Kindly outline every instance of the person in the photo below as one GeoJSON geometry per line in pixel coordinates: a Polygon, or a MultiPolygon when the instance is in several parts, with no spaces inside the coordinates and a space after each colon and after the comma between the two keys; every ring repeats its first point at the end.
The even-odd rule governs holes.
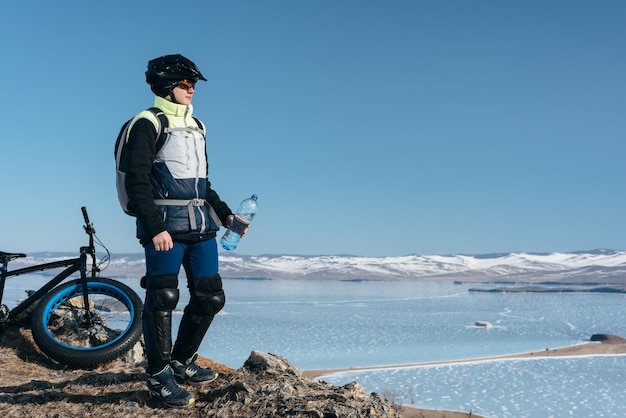
{"type": "Polygon", "coordinates": [[[125,152],[126,179],[125,183],[129,206],[136,216],[137,237],[144,248],[146,273],[141,282],[146,291],[142,319],[147,361],[147,385],[150,396],[158,399],[168,406],[183,407],[194,404],[194,396],[178,384],[201,385],[217,379],[216,371],[196,365],[197,351],[215,316],[225,305],[225,297],[219,272],[216,233],[221,225],[229,226],[234,215],[228,206],[213,189],[208,178],[208,166],[203,123],[194,117],[192,102],[197,81],[206,79],[192,61],[180,54],[162,56],[149,61],[145,78],[155,96],[154,105],[167,116],[169,136],[157,153],[157,138],[156,117],[149,111],[142,112],[133,119],[125,152]],[[179,302],[178,274],[183,266],[190,295],[189,303],[185,307],[175,342],[172,347],[172,312],[179,302]]]}

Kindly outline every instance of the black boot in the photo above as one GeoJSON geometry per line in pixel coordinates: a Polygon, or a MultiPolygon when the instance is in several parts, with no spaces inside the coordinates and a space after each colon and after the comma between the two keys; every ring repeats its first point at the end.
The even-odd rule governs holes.
{"type": "Polygon", "coordinates": [[[143,328],[145,344],[145,349],[148,365],[147,373],[151,374],[161,371],[164,367],[170,363],[172,346],[171,329],[171,325],[172,317],[171,312],[156,312],[143,314],[143,328]]]}
{"type": "Polygon", "coordinates": [[[212,321],[213,317],[201,316],[185,312],[181,320],[176,341],[172,353],[172,358],[181,361],[181,362],[190,358],[197,352],[202,341],[212,321]]]}
{"type": "Polygon", "coordinates": [[[191,358],[197,351],[214,317],[223,307],[225,303],[225,299],[220,274],[194,280],[189,283],[190,295],[191,295],[189,303],[185,308],[172,354],[172,358],[183,363],[191,358]]]}
{"type": "Polygon", "coordinates": [[[201,367],[195,364],[197,357],[197,351],[212,321],[213,317],[202,316],[196,315],[186,312],[181,321],[177,338],[172,355],[171,367],[179,382],[194,385],[201,385],[215,380],[218,376],[216,372],[210,369],[201,367]]]}

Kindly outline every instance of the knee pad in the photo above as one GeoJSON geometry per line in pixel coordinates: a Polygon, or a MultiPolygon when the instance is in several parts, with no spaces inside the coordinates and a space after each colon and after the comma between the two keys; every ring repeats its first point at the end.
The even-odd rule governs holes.
{"type": "Polygon", "coordinates": [[[225,304],[225,296],[222,287],[221,275],[217,274],[216,275],[194,280],[190,290],[191,292],[191,298],[189,306],[191,312],[198,315],[214,317],[223,307],[225,304]]]}
{"type": "Polygon", "coordinates": [[[146,307],[151,311],[171,311],[175,309],[179,299],[178,278],[174,275],[165,275],[161,276],[149,276],[142,278],[142,288],[145,283],[147,299],[148,302],[146,307]]]}

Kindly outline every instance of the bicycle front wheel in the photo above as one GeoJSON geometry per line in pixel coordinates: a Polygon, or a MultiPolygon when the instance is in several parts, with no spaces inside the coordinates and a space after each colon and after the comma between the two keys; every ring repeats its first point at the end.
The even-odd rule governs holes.
{"type": "Polygon", "coordinates": [[[85,309],[82,279],[72,280],[53,289],[43,297],[33,315],[32,335],[36,343],[45,354],[63,364],[74,367],[85,368],[92,367],[112,361],[133,347],[141,335],[141,313],[143,305],[138,295],[129,287],[115,280],[104,278],[89,278],[87,284],[89,304],[85,309]]]}

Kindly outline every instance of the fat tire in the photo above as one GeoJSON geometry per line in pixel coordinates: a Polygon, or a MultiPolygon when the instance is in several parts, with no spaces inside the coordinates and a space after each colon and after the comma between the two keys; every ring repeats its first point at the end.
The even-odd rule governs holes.
{"type": "Polygon", "coordinates": [[[140,338],[142,333],[141,320],[141,315],[143,304],[138,295],[129,287],[115,280],[104,278],[89,278],[88,285],[89,300],[107,297],[115,303],[121,303],[128,312],[128,319],[123,321],[123,329],[114,331],[120,332],[109,340],[94,346],[81,346],[68,344],[58,339],[49,329],[49,325],[54,315],[54,311],[61,305],[73,298],[82,299],[82,279],[73,280],[62,284],[53,289],[42,298],[34,313],[31,328],[34,341],[47,356],[67,366],[78,368],[91,368],[114,360],[132,348],[140,338]]]}

